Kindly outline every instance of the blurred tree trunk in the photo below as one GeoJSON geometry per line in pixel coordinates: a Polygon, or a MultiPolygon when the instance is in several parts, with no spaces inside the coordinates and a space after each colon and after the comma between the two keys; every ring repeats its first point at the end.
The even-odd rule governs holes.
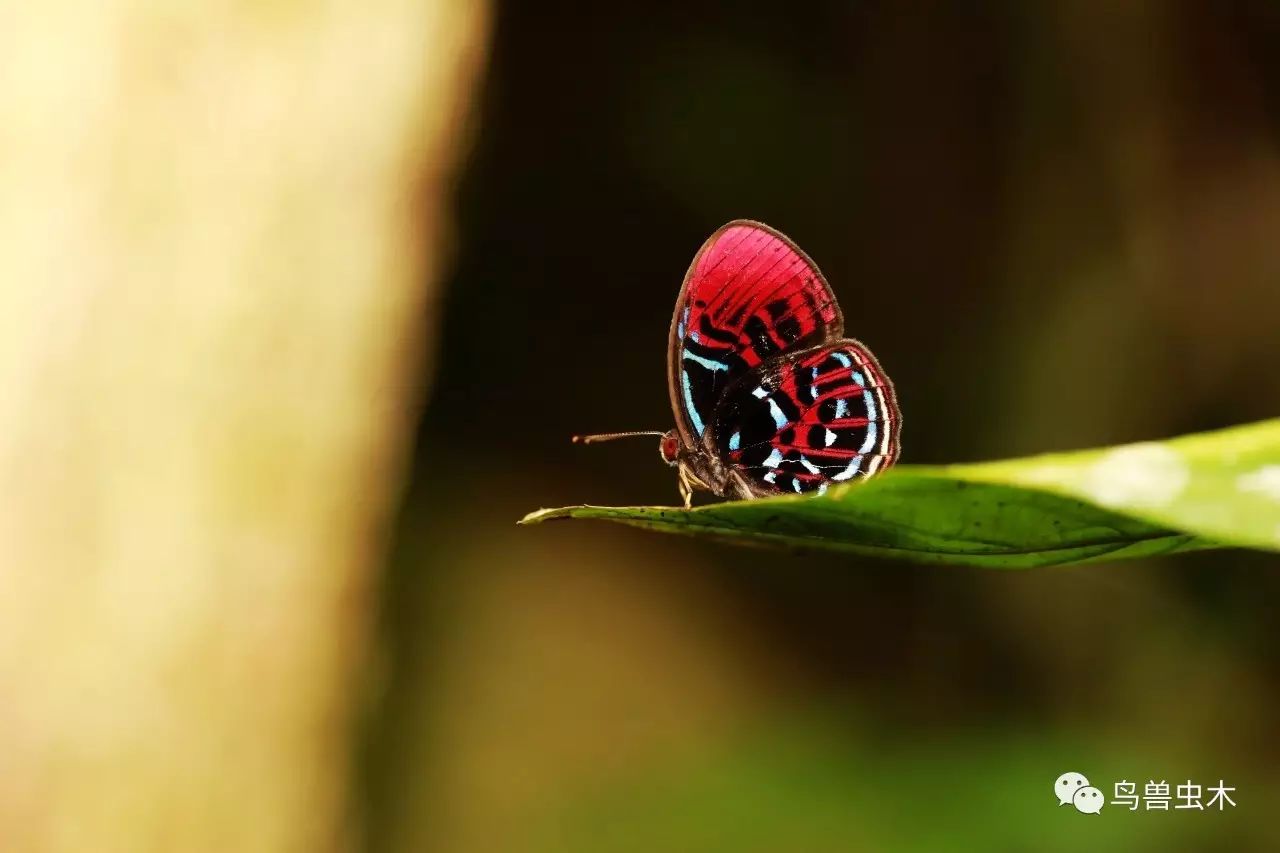
{"type": "Polygon", "coordinates": [[[428,284],[439,271],[445,198],[483,35],[484,7],[462,0],[197,4],[55,0],[0,8],[0,573],[0,849],[7,851],[314,851],[355,846],[347,799],[357,669],[367,661],[371,588],[417,405],[428,284]]]}

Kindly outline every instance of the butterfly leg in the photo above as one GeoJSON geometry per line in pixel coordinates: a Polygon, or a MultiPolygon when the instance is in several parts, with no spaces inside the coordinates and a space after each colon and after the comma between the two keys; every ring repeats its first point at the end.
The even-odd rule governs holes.
{"type": "Polygon", "coordinates": [[[683,500],[684,508],[689,509],[692,505],[693,486],[689,478],[686,468],[682,464],[678,470],[678,485],[679,491],[683,500]]]}
{"type": "Polygon", "coordinates": [[[736,471],[731,471],[729,480],[737,494],[737,498],[746,500],[754,498],[755,495],[741,474],[736,471]]]}

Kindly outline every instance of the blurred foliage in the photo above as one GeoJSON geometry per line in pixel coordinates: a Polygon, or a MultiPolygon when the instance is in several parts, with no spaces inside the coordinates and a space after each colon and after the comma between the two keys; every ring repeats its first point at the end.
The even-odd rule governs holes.
{"type": "MultiPolygon", "coordinates": [[[[552,813],[534,831],[533,849],[552,851],[813,851],[817,850],[972,851],[1033,849],[1050,853],[1095,849],[1135,851],[1269,849],[1280,843],[1280,828],[1240,824],[1224,813],[1127,811],[1127,806],[1108,806],[1094,819],[1048,799],[1053,780],[1044,779],[1044,759],[1056,759],[1061,767],[1090,766],[1089,779],[1110,797],[1113,780],[1133,780],[1135,767],[1159,767],[1173,789],[1188,778],[1206,783],[1204,756],[1145,753],[1127,742],[1100,739],[1091,731],[1029,732],[1001,719],[936,733],[925,739],[904,739],[892,720],[866,718],[848,708],[767,721],[768,727],[729,738],[722,750],[668,762],[652,762],[627,780],[582,795],[565,813],[552,813]]],[[[1253,803],[1275,801],[1280,789],[1241,779],[1253,803]]]]}

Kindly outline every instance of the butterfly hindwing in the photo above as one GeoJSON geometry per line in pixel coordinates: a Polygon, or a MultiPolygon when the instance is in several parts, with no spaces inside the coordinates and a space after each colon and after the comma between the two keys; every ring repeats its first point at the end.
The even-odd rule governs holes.
{"type": "Polygon", "coordinates": [[[892,464],[898,455],[900,416],[893,386],[870,351],[856,340],[844,339],[774,360],[742,375],[724,394],[712,420],[709,441],[718,456],[744,479],[754,494],[824,491],[828,485],[870,476],[892,464]]]}
{"type": "Polygon", "coordinates": [[[784,235],[761,223],[738,219],[722,227],[705,242],[691,264],[677,303],[670,336],[668,370],[670,391],[681,437],[687,446],[699,446],[723,393],[741,377],[775,359],[841,337],[843,321],[831,289],[814,263],[784,235]]]}

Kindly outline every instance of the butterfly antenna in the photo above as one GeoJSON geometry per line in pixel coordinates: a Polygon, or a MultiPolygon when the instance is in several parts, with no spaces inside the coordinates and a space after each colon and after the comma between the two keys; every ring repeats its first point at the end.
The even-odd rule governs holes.
{"type": "Polygon", "coordinates": [[[571,438],[573,443],[587,444],[608,441],[621,438],[644,436],[656,436],[660,437],[666,434],[661,431],[632,431],[628,432],[622,432],[588,435],[575,435],[571,438]]]}

